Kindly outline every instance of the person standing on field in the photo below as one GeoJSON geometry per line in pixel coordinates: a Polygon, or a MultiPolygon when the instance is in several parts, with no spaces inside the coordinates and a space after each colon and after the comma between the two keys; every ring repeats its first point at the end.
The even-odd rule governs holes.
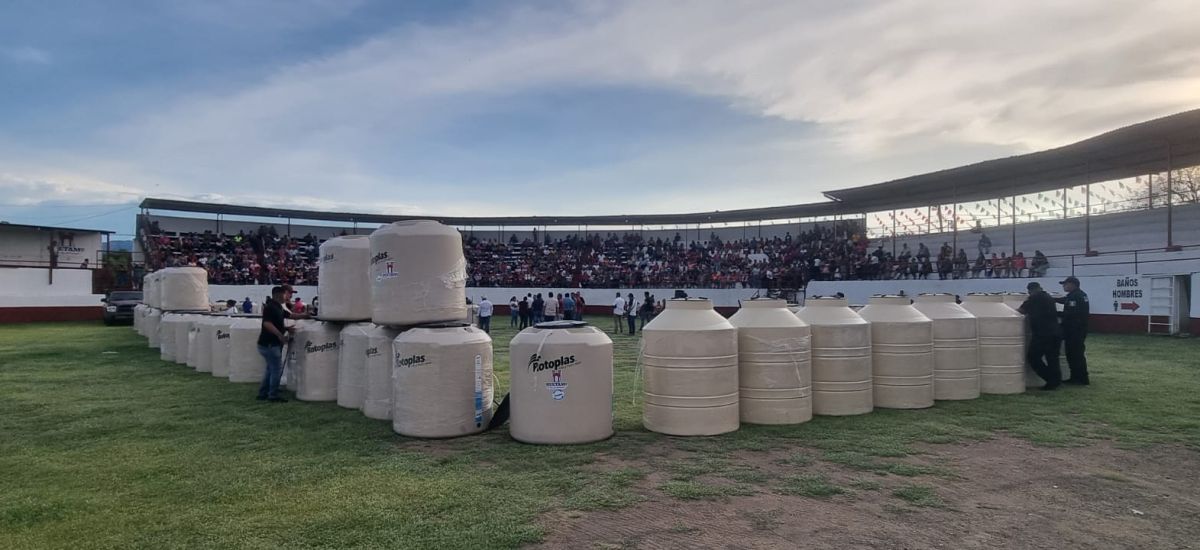
{"type": "Polygon", "coordinates": [[[494,309],[492,302],[490,302],[486,296],[483,296],[479,305],[479,328],[483,330],[486,333],[490,334],[490,323],[493,315],[494,309]]]}
{"type": "Polygon", "coordinates": [[[531,317],[528,297],[525,297],[520,300],[518,308],[520,321],[519,330],[522,330],[529,326],[531,317]]]}
{"type": "Polygon", "coordinates": [[[1035,373],[1046,382],[1042,390],[1056,390],[1062,384],[1059,360],[1059,342],[1061,335],[1054,299],[1036,282],[1030,282],[1027,286],[1029,297],[1018,310],[1029,319],[1032,335],[1027,351],[1027,359],[1035,373]]]}
{"type": "Polygon", "coordinates": [[[624,315],[628,324],[628,334],[632,336],[636,334],[636,324],[638,313],[633,292],[629,293],[624,306],[624,315]]]}
{"type": "Polygon", "coordinates": [[[1070,371],[1070,378],[1064,383],[1076,385],[1090,385],[1089,376],[1085,354],[1085,341],[1088,331],[1088,319],[1090,312],[1090,307],[1087,294],[1081,290],[1079,280],[1073,275],[1060,282],[1067,293],[1065,297],[1056,299],[1057,302],[1063,304],[1064,308],[1060,315],[1062,323],[1063,339],[1066,357],[1070,371]]]}
{"type": "Polygon", "coordinates": [[[544,319],[547,321],[553,321],[557,320],[558,308],[558,301],[555,297],[553,292],[549,292],[547,298],[544,302],[543,307],[544,319]]]}
{"type": "Polygon", "coordinates": [[[510,328],[514,328],[518,326],[519,310],[519,305],[516,297],[514,296],[510,298],[509,306],[510,310],[510,328]]]}
{"type": "Polygon", "coordinates": [[[257,350],[266,362],[266,368],[256,399],[274,402],[284,402],[288,401],[277,394],[282,373],[282,347],[289,339],[288,333],[294,332],[296,327],[285,327],[285,318],[304,319],[310,318],[308,314],[290,312],[284,306],[291,298],[291,291],[283,286],[272,287],[272,295],[264,304],[260,335],[257,342],[257,350]]]}
{"type": "Polygon", "coordinates": [[[623,327],[624,323],[625,307],[626,302],[619,292],[617,291],[613,306],[614,329],[617,334],[620,334],[624,332],[623,327]]]}
{"type": "Polygon", "coordinates": [[[566,294],[563,299],[563,316],[565,320],[575,320],[575,302],[570,294],[566,294]]]}

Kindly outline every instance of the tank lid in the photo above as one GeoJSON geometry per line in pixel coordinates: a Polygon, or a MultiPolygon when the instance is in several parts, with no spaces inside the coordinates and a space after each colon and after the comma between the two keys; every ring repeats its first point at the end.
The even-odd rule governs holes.
{"type": "Polygon", "coordinates": [[[910,305],[911,301],[909,297],[896,295],[874,295],[869,300],[869,305],[910,305]]]}
{"type": "Polygon", "coordinates": [[[674,298],[666,300],[666,309],[684,309],[695,310],[712,309],[712,302],[707,298],[674,298]]]}
{"type": "Polygon", "coordinates": [[[763,298],[753,298],[753,299],[742,301],[740,306],[743,308],[756,308],[760,309],[781,308],[786,308],[787,304],[785,300],[781,299],[763,298]]]}
{"type": "Polygon", "coordinates": [[[471,323],[456,321],[450,322],[439,322],[423,324],[418,325],[412,328],[434,329],[451,328],[463,328],[472,326],[471,323]]]}
{"type": "Polygon", "coordinates": [[[534,327],[540,329],[563,329],[578,328],[588,326],[588,323],[584,321],[566,320],[561,320],[559,321],[548,321],[535,324],[534,327]]]}
{"type": "Polygon", "coordinates": [[[805,300],[804,307],[844,307],[848,305],[847,299],[834,296],[815,296],[805,300]]]}
{"type": "Polygon", "coordinates": [[[918,303],[950,303],[955,302],[955,297],[953,294],[945,293],[922,293],[917,296],[916,301],[918,303]]]}

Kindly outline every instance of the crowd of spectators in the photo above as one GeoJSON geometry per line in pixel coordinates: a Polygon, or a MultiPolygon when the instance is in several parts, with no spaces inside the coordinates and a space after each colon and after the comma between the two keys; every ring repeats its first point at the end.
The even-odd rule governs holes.
{"type": "MultiPolygon", "coordinates": [[[[922,242],[914,251],[906,244],[894,252],[870,241],[855,222],[843,221],[818,225],[809,230],[781,237],[723,240],[713,233],[704,241],[686,240],[677,233],[673,239],[645,238],[640,233],[572,235],[566,238],[510,238],[507,242],[464,236],[464,253],[469,266],[468,285],[479,287],[565,288],[804,288],[810,280],[944,279],[1044,276],[1049,262],[1039,250],[1028,260],[1023,254],[992,253],[987,237],[982,235],[975,260],[944,242],[935,254],[922,242]]],[[[300,238],[280,236],[274,227],[265,225],[250,234],[184,233],[169,236],[152,223],[144,237],[150,268],[191,265],[207,268],[213,284],[316,284],[320,240],[310,234],[300,238]]]]}

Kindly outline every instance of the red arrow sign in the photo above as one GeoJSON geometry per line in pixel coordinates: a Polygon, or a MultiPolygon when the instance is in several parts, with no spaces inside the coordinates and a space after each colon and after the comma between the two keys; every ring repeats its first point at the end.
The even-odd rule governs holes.
{"type": "Polygon", "coordinates": [[[1128,310],[1136,312],[1140,307],[1138,303],[1134,302],[1130,302],[1128,303],[1121,303],[1119,307],[1123,310],[1128,310]]]}

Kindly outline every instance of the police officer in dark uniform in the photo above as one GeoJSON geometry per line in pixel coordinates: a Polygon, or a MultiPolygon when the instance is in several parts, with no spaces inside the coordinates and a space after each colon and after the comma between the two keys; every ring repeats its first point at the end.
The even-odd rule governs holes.
{"type": "Polygon", "coordinates": [[[1030,282],[1027,286],[1029,296],[1018,310],[1029,319],[1032,334],[1025,357],[1036,374],[1046,382],[1042,390],[1056,390],[1062,384],[1059,360],[1059,350],[1060,330],[1056,307],[1053,298],[1041,288],[1038,282],[1030,282]]]}
{"type": "Polygon", "coordinates": [[[1067,295],[1055,301],[1064,305],[1061,315],[1063,336],[1066,357],[1070,371],[1070,378],[1064,383],[1079,385],[1089,385],[1089,377],[1085,353],[1085,341],[1088,330],[1088,320],[1090,308],[1087,294],[1081,290],[1079,281],[1076,277],[1072,276],[1060,282],[1067,295]]]}

